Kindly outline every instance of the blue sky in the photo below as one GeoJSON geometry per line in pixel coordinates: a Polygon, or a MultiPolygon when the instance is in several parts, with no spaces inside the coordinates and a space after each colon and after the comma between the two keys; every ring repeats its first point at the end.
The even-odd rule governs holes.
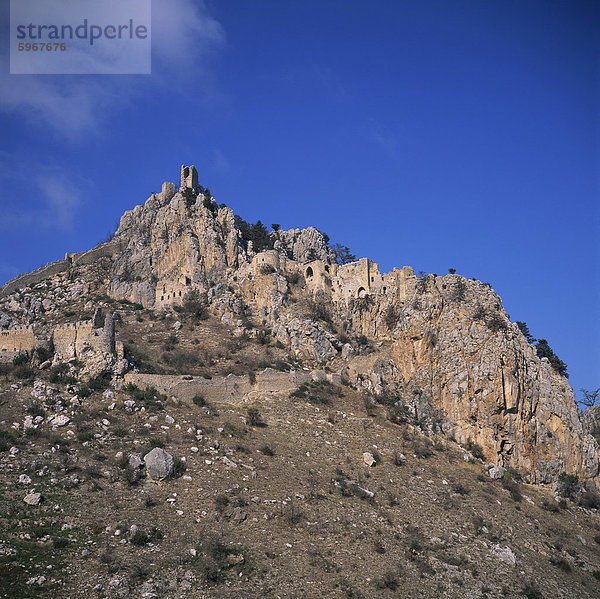
{"type": "MultiPolygon", "coordinates": [[[[6,48],[0,50],[0,283],[70,252],[91,248],[111,231],[123,212],[142,202],[166,180],[177,181],[181,163],[197,165],[201,183],[247,220],[280,223],[284,228],[314,225],[361,256],[372,257],[385,270],[408,264],[416,270],[444,274],[448,268],[493,284],[513,320],[526,320],[535,337],[544,337],[568,365],[574,389],[600,387],[600,283],[599,144],[600,4],[590,1],[389,1],[362,2],[153,0],[153,75],[145,76],[9,76],[6,48]]],[[[1,26],[8,31],[8,1],[0,11],[1,26]]]]}

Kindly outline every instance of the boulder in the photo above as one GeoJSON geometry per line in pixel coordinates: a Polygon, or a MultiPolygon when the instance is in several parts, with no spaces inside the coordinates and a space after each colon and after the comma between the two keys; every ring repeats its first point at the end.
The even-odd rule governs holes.
{"type": "Polygon", "coordinates": [[[144,460],[148,474],[152,480],[162,480],[172,475],[174,468],[174,457],[161,448],[155,448],[144,457],[144,460]]]}
{"type": "Polygon", "coordinates": [[[370,467],[374,467],[376,464],[376,460],[372,454],[368,452],[364,452],[366,453],[363,453],[363,460],[366,465],[370,467]]]}
{"type": "Polygon", "coordinates": [[[494,465],[489,469],[488,473],[489,477],[495,480],[497,480],[502,479],[506,471],[506,469],[500,466],[496,466],[494,465]]]}
{"type": "Polygon", "coordinates": [[[498,544],[493,547],[493,554],[508,565],[514,567],[516,564],[516,558],[514,554],[511,549],[507,546],[503,547],[498,544]]]}
{"type": "Polygon", "coordinates": [[[36,506],[40,504],[42,500],[42,496],[41,493],[36,492],[32,492],[28,494],[23,499],[25,503],[31,506],[36,506]]]}

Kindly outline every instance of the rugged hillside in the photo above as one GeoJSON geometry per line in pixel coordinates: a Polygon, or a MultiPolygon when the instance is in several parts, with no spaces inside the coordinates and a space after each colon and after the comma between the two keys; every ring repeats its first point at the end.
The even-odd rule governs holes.
{"type": "Polygon", "coordinates": [[[584,432],[570,386],[510,321],[491,286],[453,274],[416,276],[409,266],[382,275],[368,258],[344,262],[317,228],[272,231],[245,222],[200,187],[194,167],[183,167],[180,190],[170,183],[122,218],[114,240],[10,281],[0,292],[0,531],[0,596],[7,597],[267,597],[514,597],[595,597],[600,590],[600,535],[596,414],[589,412],[584,432]]]}
{"type": "MultiPolygon", "coordinates": [[[[181,187],[165,182],[160,193],[152,195],[145,204],[125,213],[113,240],[85,254],[67,257],[64,279],[81,281],[67,293],[87,299],[84,307],[91,317],[102,294],[152,310],[167,312],[190,302],[237,328],[237,335],[262,336],[290,350],[293,358],[307,367],[324,367],[341,375],[346,382],[397,409],[405,409],[415,419],[463,444],[477,443],[489,462],[519,470],[527,481],[552,482],[562,471],[596,482],[599,470],[596,440],[583,431],[571,388],[545,359],[541,359],[503,309],[501,300],[488,285],[456,275],[416,277],[410,267],[380,275],[376,264],[366,258],[339,265],[325,235],[315,229],[266,232],[263,226],[247,224],[224,205],[219,206],[209,192],[199,185],[194,167],[182,167],[181,187]]],[[[32,324],[34,336],[45,338],[47,351],[54,352],[54,363],[75,356],[88,365],[87,374],[94,377],[106,370],[120,376],[128,369],[122,352],[111,351],[91,326],[77,332],[70,347],[49,317],[61,290],[55,263],[40,293],[22,291],[12,294],[14,282],[5,286],[1,321],[10,333],[17,325],[32,324]]],[[[144,370],[138,355],[137,370],[144,370]]]]}

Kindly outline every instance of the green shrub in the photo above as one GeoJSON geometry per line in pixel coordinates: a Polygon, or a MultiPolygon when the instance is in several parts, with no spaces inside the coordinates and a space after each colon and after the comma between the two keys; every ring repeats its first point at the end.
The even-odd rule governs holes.
{"type": "Polygon", "coordinates": [[[83,443],[83,442],[87,442],[91,441],[94,437],[94,435],[92,431],[87,431],[83,430],[77,432],[76,435],[79,441],[83,443]]]}
{"type": "Polygon", "coordinates": [[[576,475],[568,474],[565,472],[561,472],[558,478],[558,495],[567,499],[575,499],[579,490],[579,480],[576,475]]]}
{"type": "Polygon", "coordinates": [[[502,479],[502,484],[503,488],[509,491],[511,496],[514,501],[519,502],[522,500],[522,496],[519,485],[514,479],[510,471],[506,471],[502,479]]]}
{"type": "Polygon", "coordinates": [[[132,537],[130,541],[133,545],[139,546],[143,546],[150,542],[150,537],[145,531],[141,530],[137,530],[132,537]]]}
{"type": "Polygon", "coordinates": [[[258,409],[251,407],[247,409],[247,421],[250,426],[261,427],[265,426],[265,424],[262,415],[258,409]]]}
{"type": "Polygon", "coordinates": [[[521,593],[528,599],[544,599],[544,596],[534,583],[530,582],[531,583],[526,584],[521,593]]]}
{"type": "Polygon", "coordinates": [[[21,353],[19,354],[13,358],[13,365],[16,366],[21,366],[27,363],[29,358],[27,354],[25,353],[21,353]]]}
{"type": "Polygon", "coordinates": [[[206,401],[202,395],[198,394],[196,394],[193,398],[192,400],[193,404],[199,407],[204,407],[207,405],[206,401]]]}
{"type": "Polygon", "coordinates": [[[270,446],[266,445],[263,445],[260,450],[263,455],[268,456],[274,456],[274,451],[270,446]]]}
{"type": "Polygon", "coordinates": [[[477,459],[484,460],[485,458],[483,448],[478,444],[469,439],[466,444],[467,448],[473,456],[477,459]]]}
{"type": "Polygon", "coordinates": [[[495,332],[505,331],[509,328],[504,318],[498,313],[491,313],[486,320],[486,325],[490,331],[495,332]]]}
{"type": "Polygon", "coordinates": [[[399,586],[399,582],[395,572],[387,571],[381,579],[376,582],[377,588],[382,589],[388,589],[392,591],[396,591],[399,586]]]}
{"type": "Polygon", "coordinates": [[[34,403],[27,409],[27,413],[33,417],[40,416],[44,417],[46,412],[41,403],[34,403]]]}
{"type": "Polygon", "coordinates": [[[547,358],[550,364],[555,371],[566,378],[570,377],[569,376],[566,363],[559,358],[550,347],[546,339],[538,339],[536,346],[536,353],[539,358],[547,358]]]}
{"type": "Polygon", "coordinates": [[[69,545],[69,541],[67,538],[61,537],[53,537],[52,540],[53,548],[57,549],[61,549],[66,547],[69,545]]]}

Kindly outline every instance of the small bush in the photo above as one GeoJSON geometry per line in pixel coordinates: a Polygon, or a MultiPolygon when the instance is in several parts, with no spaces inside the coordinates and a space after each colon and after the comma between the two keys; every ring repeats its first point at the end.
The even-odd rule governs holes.
{"type": "Polygon", "coordinates": [[[275,455],[274,451],[270,446],[266,445],[263,445],[260,450],[263,455],[268,456],[273,456],[275,455]]]}
{"type": "Polygon", "coordinates": [[[461,495],[468,495],[471,491],[461,483],[455,483],[452,488],[454,492],[455,493],[461,495]]]}
{"type": "Polygon", "coordinates": [[[52,540],[53,548],[57,549],[61,549],[66,547],[70,544],[69,543],[68,539],[63,537],[53,537],[52,540]]]}
{"type": "Polygon", "coordinates": [[[558,495],[567,499],[575,499],[579,491],[579,480],[576,475],[568,474],[565,472],[561,472],[558,478],[558,495]]]}
{"type": "Polygon", "coordinates": [[[548,500],[544,498],[542,502],[542,509],[553,513],[557,513],[560,511],[559,507],[557,503],[553,501],[548,501],[548,500]]]}
{"type": "Polygon", "coordinates": [[[557,567],[565,572],[571,572],[572,569],[571,566],[567,560],[561,557],[551,557],[549,561],[553,565],[557,567]]]}
{"type": "Polygon", "coordinates": [[[132,537],[130,541],[133,545],[139,546],[143,546],[147,544],[150,540],[149,535],[145,531],[141,530],[137,530],[132,537]]]}
{"type": "Polygon", "coordinates": [[[206,401],[202,395],[198,394],[196,394],[193,398],[192,400],[193,404],[199,407],[204,407],[207,405],[206,401]]]}
{"type": "Polygon", "coordinates": [[[229,506],[230,502],[228,497],[224,494],[220,494],[216,496],[215,501],[216,508],[218,513],[223,513],[225,509],[229,506]]]}
{"type": "Polygon", "coordinates": [[[501,315],[497,313],[492,313],[486,320],[486,325],[490,331],[494,332],[498,332],[507,330],[508,326],[505,320],[501,315]]]}
{"type": "Polygon", "coordinates": [[[33,417],[40,416],[44,417],[46,412],[41,403],[34,403],[27,409],[27,413],[33,417]]]}
{"type": "Polygon", "coordinates": [[[518,484],[513,478],[510,472],[506,471],[504,475],[502,480],[502,484],[503,488],[509,491],[512,499],[517,502],[520,502],[522,499],[522,495],[518,484]]]}
{"type": "Polygon", "coordinates": [[[544,596],[534,583],[530,582],[531,583],[526,584],[521,593],[528,599],[544,599],[544,596]]]}
{"type": "Polygon", "coordinates": [[[258,409],[254,408],[247,408],[247,421],[250,426],[261,427],[265,426],[265,424],[262,415],[258,409]]]}
{"type": "Polygon", "coordinates": [[[13,360],[13,365],[16,366],[21,366],[27,363],[29,358],[27,354],[25,353],[20,353],[20,354],[14,357],[13,360]]]}
{"type": "Polygon", "coordinates": [[[467,448],[473,456],[477,459],[484,460],[485,458],[483,448],[478,444],[469,439],[467,442],[467,448]]]}
{"type": "Polygon", "coordinates": [[[78,431],[76,435],[79,441],[83,443],[91,441],[94,437],[94,435],[92,431],[83,430],[79,431],[78,431]]]}
{"type": "Polygon", "coordinates": [[[396,591],[399,586],[399,582],[395,572],[387,571],[381,579],[376,582],[377,588],[382,589],[388,589],[392,591],[396,591]]]}

